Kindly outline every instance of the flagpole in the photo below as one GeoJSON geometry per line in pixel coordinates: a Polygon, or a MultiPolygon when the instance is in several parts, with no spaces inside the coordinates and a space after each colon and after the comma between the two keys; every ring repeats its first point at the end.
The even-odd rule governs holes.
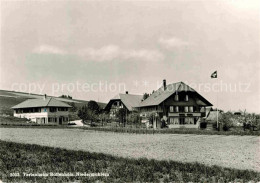
{"type": "MultiPolygon", "coordinates": [[[[217,128],[219,131],[219,127],[218,116],[218,91],[216,91],[217,93],[217,99],[216,103],[217,103],[216,107],[217,113],[217,128]]],[[[217,71],[216,71],[211,74],[211,78],[213,78],[217,79],[218,78],[217,73],[217,71]]],[[[217,82],[218,84],[218,79],[217,82]]]]}
{"type": "Polygon", "coordinates": [[[217,92],[217,107],[216,105],[217,113],[217,128],[219,132],[219,128],[218,115],[218,90],[217,92]]]}
{"type": "MultiPolygon", "coordinates": [[[[219,92],[217,90],[217,107],[216,105],[217,113],[217,128],[219,132],[220,124],[219,126],[218,115],[218,94],[219,92]]],[[[218,74],[216,78],[217,82],[218,84],[218,74]]]]}

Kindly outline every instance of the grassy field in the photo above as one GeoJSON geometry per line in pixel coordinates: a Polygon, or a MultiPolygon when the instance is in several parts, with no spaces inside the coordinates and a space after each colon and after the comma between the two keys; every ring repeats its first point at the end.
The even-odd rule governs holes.
{"type": "MultiPolygon", "coordinates": [[[[6,97],[0,96],[0,114],[14,115],[13,114],[13,110],[10,108],[12,107],[26,100],[27,99],[22,98],[10,97],[6,97]]],[[[0,93],[1,95],[1,91],[0,93]]]]}
{"type": "Polygon", "coordinates": [[[260,181],[260,174],[253,171],[224,168],[217,166],[211,166],[211,167],[196,163],[182,163],[171,161],[165,161],[149,160],[145,158],[139,159],[121,158],[109,155],[79,151],[74,151],[57,148],[53,148],[36,145],[22,144],[10,142],[0,141],[1,174],[1,180],[10,182],[13,181],[54,182],[77,181],[92,182],[97,180],[107,182],[157,182],[161,181],[166,182],[170,182],[174,181],[179,182],[191,182],[227,182],[234,181],[238,182],[251,181],[260,181]],[[46,173],[48,176],[50,172],[55,173],[70,173],[74,176],[55,177],[53,176],[39,177],[27,177],[22,174],[25,173],[46,173]],[[105,173],[109,175],[105,177],[97,176],[90,177],[84,176],[75,176],[76,172],[87,173],[105,173]],[[10,175],[18,175],[19,172],[20,177],[10,177],[10,175]]]}
{"type": "Polygon", "coordinates": [[[89,130],[65,128],[33,128],[0,128],[1,133],[0,138],[2,140],[23,143],[36,144],[46,146],[63,148],[73,150],[81,150],[91,152],[104,153],[127,158],[144,158],[160,160],[170,160],[182,162],[196,162],[211,166],[216,165],[229,168],[246,169],[252,170],[260,172],[259,145],[260,138],[255,136],[234,136],[212,135],[175,134],[136,134],[124,133],[102,132],[89,130]]]}

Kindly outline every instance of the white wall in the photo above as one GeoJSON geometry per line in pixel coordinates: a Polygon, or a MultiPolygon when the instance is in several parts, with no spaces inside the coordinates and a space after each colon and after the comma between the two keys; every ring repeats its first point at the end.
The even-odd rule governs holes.
{"type": "MultiPolygon", "coordinates": [[[[22,118],[26,118],[32,120],[30,121],[36,122],[36,118],[46,118],[46,123],[48,123],[48,119],[49,117],[54,118],[59,118],[60,116],[67,117],[68,117],[69,113],[68,111],[64,111],[50,112],[50,109],[49,108],[41,108],[41,112],[33,113],[19,113],[17,114],[14,109],[14,117],[22,118]],[[46,109],[47,112],[43,112],[46,111],[43,109],[46,109]]],[[[59,122],[57,121],[56,123],[58,124],[59,122]]]]}

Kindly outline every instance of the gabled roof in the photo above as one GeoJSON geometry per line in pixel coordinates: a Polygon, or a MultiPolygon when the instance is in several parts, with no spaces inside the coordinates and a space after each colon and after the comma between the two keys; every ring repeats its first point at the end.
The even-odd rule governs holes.
{"type": "Polygon", "coordinates": [[[24,108],[42,107],[71,107],[71,106],[61,101],[55,99],[51,97],[47,97],[45,100],[41,98],[42,99],[29,99],[19,104],[12,107],[13,109],[24,108]]]}
{"type": "Polygon", "coordinates": [[[123,103],[128,109],[128,110],[132,111],[133,109],[133,107],[138,107],[140,104],[143,98],[143,95],[139,95],[125,94],[119,94],[120,98],[123,103]]]}
{"type": "Polygon", "coordinates": [[[120,94],[122,93],[118,94],[110,100],[106,107],[106,108],[112,105],[112,102],[117,100],[121,100],[121,101],[129,111],[132,111],[134,107],[138,107],[140,104],[143,97],[143,95],[139,95],[127,94],[120,94]]]}
{"type": "MultiPolygon", "coordinates": [[[[198,93],[196,91],[184,83],[182,82],[177,82],[179,83],[175,83],[167,85],[166,84],[166,89],[164,90],[163,86],[153,93],[146,99],[142,102],[141,102],[139,107],[152,106],[158,105],[164,101],[169,97],[175,93],[177,92],[186,91],[194,92],[198,93]]],[[[198,94],[209,106],[212,105],[212,104],[205,99],[200,95],[198,94]]]]}

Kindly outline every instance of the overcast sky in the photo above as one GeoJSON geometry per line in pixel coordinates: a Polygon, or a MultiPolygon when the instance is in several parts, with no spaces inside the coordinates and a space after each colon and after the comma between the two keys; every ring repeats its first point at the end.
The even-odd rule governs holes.
{"type": "Polygon", "coordinates": [[[46,93],[50,95],[70,94],[74,98],[106,102],[119,92],[126,92],[118,86],[116,90],[105,90],[105,86],[97,91],[84,91],[75,89],[76,85],[102,83],[107,83],[107,86],[124,84],[129,93],[138,94],[158,89],[164,78],[169,83],[182,81],[189,84],[214,105],[225,110],[236,110],[240,109],[260,113],[260,85],[260,58],[259,54],[260,46],[260,1],[256,0],[245,1],[241,0],[220,1],[214,0],[207,0],[144,1],[105,1],[1,1],[1,68],[0,89],[29,91],[29,85],[38,84],[38,89],[31,88],[33,93],[46,93]],[[218,79],[211,79],[210,75],[216,70],[218,71],[218,79]],[[222,91],[218,91],[216,83],[222,83],[222,91]]]}

